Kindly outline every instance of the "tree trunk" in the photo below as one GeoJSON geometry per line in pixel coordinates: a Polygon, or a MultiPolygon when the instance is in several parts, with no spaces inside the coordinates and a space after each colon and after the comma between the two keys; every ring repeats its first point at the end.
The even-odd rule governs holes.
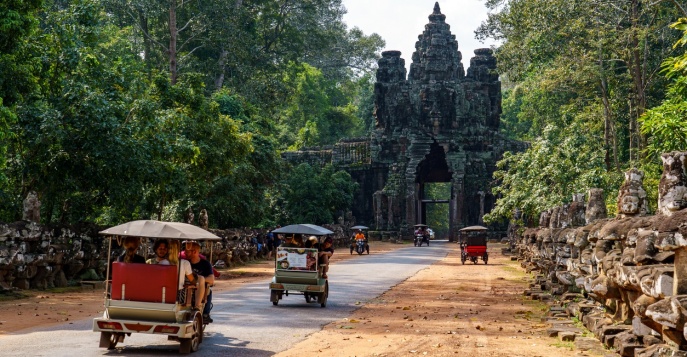
{"type": "Polygon", "coordinates": [[[157,220],[160,221],[162,220],[162,215],[166,201],[166,196],[164,192],[161,197],[160,203],[157,216],[157,220]]]}
{"type": "Polygon", "coordinates": [[[169,17],[169,29],[170,35],[169,50],[168,54],[169,58],[170,74],[170,81],[172,85],[175,85],[177,81],[177,60],[176,55],[177,35],[176,12],[176,0],[170,0],[169,17]]]}
{"type": "Polygon", "coordinates": [[[226,66],[226,62],[228,54],[228,52],[226,49],[222,49],[218,62],[219,72],[215,80],[215,89],[219,91],[222,87],[225,75],[226,66]]]}
{"type": "Polygon", "coordinates": [[[606,171],[609,172],[612,170],[611,157],[610,149],[613,148],[613,153],[614,161],[617,165],[616,151],[614,145],[611,141],[612,121],[612,115],[610,103],[608,96],[608,87],[604,69],[604,65],[601,51],[599,51],[600,86],[602,99],[604,110],[604,140],[605,160],[606,171]]]}
{"type": "Polygon", "coordinates": [[[143,11],[139,7],[138,11],[139,21],[139,25],[141,29],[144,33],[143,37],[144,49],[144,53],[143,55],[148,74],[150,77],[152,65],[150,55],[151,57],[151,42],[149,36],[148,21],[143,11]]]}
{"type": "Polygon", "coordinates": [[[631,58],[630,62],[635,94],[635,115],[631,119],[631,127],[634,129],[631,133],[631,141],[633,137],[636,140],[637,158],[639,158],[639,153],[642,149],[642,142],[640,133],[636,123],[636,119],[643,115],[646,109],[645,82],[643,74],[638,34],[639,28],[639,0],[632,0],[631,5],[631,24],[630,54],[631,58]]]}

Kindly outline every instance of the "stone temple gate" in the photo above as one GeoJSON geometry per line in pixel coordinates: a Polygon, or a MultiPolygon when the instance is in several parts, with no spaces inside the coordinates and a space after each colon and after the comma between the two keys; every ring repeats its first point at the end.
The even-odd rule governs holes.
{"type": "Polygon", "coordinates": [[[458,44],[437,2],[423,33],[418,37],[408,75],[400,51],[384,51],[379,61],[374,92],[375,100],[375,128],[368,138],[343,139],[332,147],[310,148],[283,154],[287,160],[294,163],[306,162],[317,165],[331,163],[349,172],[361,186],[352,209],[358,223],[365,224],[377,230],[409,232],[414,224],[424,223],[426,204],[435,202],[424,198],[425,184],[447,181],[451,187],[450,199],[441,202],[449,204],[449,238],[454,239],[459,228],[482,223],[482,216],[493,208],[495,200],[492,191],[494,166],[505,151],[520,151],[523,147],[522,143],[511,141],[498,133],[501,109],[501,89],[496,67],[496,60],[490,49],[477,49],[466,73],[461,62],[462,56],[458,49],[458,44]]]}

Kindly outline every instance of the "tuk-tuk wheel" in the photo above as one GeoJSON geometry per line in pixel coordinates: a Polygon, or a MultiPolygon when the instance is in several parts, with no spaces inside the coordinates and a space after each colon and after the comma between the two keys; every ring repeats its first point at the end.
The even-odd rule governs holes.
{"type": "Polygon", "coordinates": [[[325,281],[325,291],[319,294],[318,295],[318,301],[320,304],[322,308],[326,307],[327,297],[328,299],[328,283],[329,282],[325,281]]]}
{"type": "MultiPolygon", "coordinates": [[[[110,349],[114,349],[119,341],[120,339],[119,333],[103,332],[101,332],[100,342],[99,347],[104,348],[110,349]]],[[[123,341],[123,334],[121,334],[122,339],[123,341]]]]}
{"type": "Polygon", "coordinates": [[[197,351],[202,340],[202,324],[200,315],[196,315],[193,321],[193,334],[191,338],[186,338],[180,339],[180,345],[179,352],[182,354],[186,354],[197,351]]]}
{"type": "Polygon", "coordinates": [[[487,264],[488,260],[488,254],[485,253],[482,258],[485,264],[487,264]]]}
{"type": "Polygon", "coordinates": [[[310,303],[312,300],[312,298],[310,294],[306,292],[307,293],[304,293],[305,298],[306,302],[306,303],[310,303]]]}
{"type": "Polygon", "coordinates": [[[278,305],[278,302],[281,296],[280,296],[279,292],[275,290],[271,290],[271,293],[270,300],[273,304],[274,306],[278,305]]]}

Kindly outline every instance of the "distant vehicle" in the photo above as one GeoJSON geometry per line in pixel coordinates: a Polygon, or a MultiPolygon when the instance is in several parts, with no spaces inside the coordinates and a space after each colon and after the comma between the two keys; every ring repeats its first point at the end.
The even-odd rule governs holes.
{"type": "Polygon", "coordinates": [[[429,233],[429,237],[431,240],[435,239],[435,233],[431,228],[427,228],[427,230],[429,233]]]}
{"type": "Polygon", "coordinates": [[[418,224],[414,225],[415,230],[414,235],[414,246],[419,247],[417,246],[422,246],[423,243],[426,243],[428,247],[429,246],[430,234],[427,225],[423,224],[418,224]]]}
{"type": "MultiPolygon", "coordinates": [[[[279,246],[277,250],[275,265],[275,274],[269,286],[270,290],[270,300],[275,307],[284,296],[295,295],[304,295],[306,303],[315,302],[319,303],[322,308],[326,307],[328,296],[328,280],[324,274],[324,265],[320,264],[318,257],[318,249],[310,248],[284,247],[279,246]]],[[[316,236],[319,244],[323,244],[323,237],[334,232],[320,226],[309,224],[295,224],[276,229],[272,233],[288,234],[300,234],[310,236],[316,236]]]]}
{"type": "Polygon", "coordinates": [[[459,230],[459,240],[461,252],[461,261],[463,265],[467,260],[471,260],[475,265],[480,257],[486,265],[488,260],[487,243],[487,232],[488,228],[481,226],[471,226],[459,230]]]}

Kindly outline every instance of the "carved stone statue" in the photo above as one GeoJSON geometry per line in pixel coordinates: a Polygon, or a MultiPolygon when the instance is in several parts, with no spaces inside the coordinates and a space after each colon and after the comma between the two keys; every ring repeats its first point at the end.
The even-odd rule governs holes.
{"type": "Polygon", "coordinates": [[[207,230],[209,225],[208,215],[206,209],[202,209],[200,213],[199,220],[199,226],[202,228],[207,230]]]}
{"type": "Polygon", "coordinates": [[[619,191],[617,204],[618,208],[618,218],[632,217],[635,216],[645,216],[648,212],[648,205],[647,194],[643,187],[643,179],[644,173],[637,169],[633,168],[625,173],[625,180],[619,191]]]}
{"type": "Polygon", "coordinates": [[[551,212],[551,210],[546,210],[548,211],[545,211],[540,214],[539,225],[541,227],[548,227],[550,222],[551,212]]]}
{"type": "Polygon", "coordinates": [[[195,216],[193,212],[192,207],[188,207],[185,213],[184,222],[188,224],[194,224],[194,220],[195,216]]]}
{"type": "Polygon", "coordinates": [[[587,225],[598,219],[603,219],[607,217],[607,212],[604,198],[603,193],[603,189],[597,188],[590,189],[588,194],[589,198],[585,212],[585,221],[587,225]]]}
{"type": "Polygon", "coordinates": [[[551,210],[551,214],[549,224],[549,228],[553,229],[560,228],[559,223],[559,215],[561,208],[560,206],[556,206],[551,210]]]}
{"type": "Polygon", "coordinates": [[[687,207],[687,175],[685,166],[687,157],[687,152],[672,152],[662,154],[661,157],[663,164],[663,172],[659,183],[658,192],[658,209],[659,213],[669,216],[674,212],[687,207]]]}
{"type": "Polygon", "coordinates": [[[30,191],[27,196],[23,202],[23,220],[31,222],[40,223],[40,211],[41,203],[38,199],[37,193],[34,191],[30,191]]]}
{"type": "Polygon", "coordinates": [[[580,227],[585,225],[585,209],[584,194],[578,193],[573,195],[573,202],[569,205],[568,219],[569,217],[571,227],[580,227]]]}

